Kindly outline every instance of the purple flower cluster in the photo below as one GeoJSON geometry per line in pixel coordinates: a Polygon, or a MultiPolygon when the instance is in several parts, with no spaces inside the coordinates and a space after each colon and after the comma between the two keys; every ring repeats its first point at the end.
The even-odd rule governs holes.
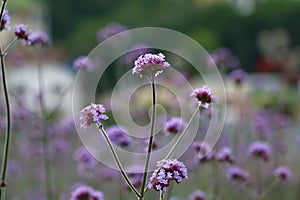
{"type": "Polygon", "coordinates": [[[185,123],[181,118],[177,117],[174,117],[172,118],[168,121],[165,123],[164,128],[164,132],[166,135],[175,134],[179,132],[183,127],[184,129],[185,123]]]}
{"type": "Polygon", "coordinates": [[[74,158],[78,163],[77,170],[80,175],[85,175],[89,172],[91,172],[93,168],[96,164],[96,160],[95,159],[84,147],[81,147],[77,149],[74,154],[74,158]]]}
{"type": "Polygon", "coordinates": [[[69,200],[104,200],[104,196],[102,192],[94,189],[88,186],[82,185],[80,186],[79,186],[72,191],[71,196],[69,200]]]}
{"type": "Polygon", "coordinates": [[[80,56],[73,61],[73,66],[75,70],[78,70],[82,68],[83,69],[85,69],[90,72],[91,70],[92,72],[95,68],[95,65],[92,60],[92,59],[88,58],[90,57],[84,56],[80,56]]]}
{"type": "Polygon", "coordinates": [[[204,200],[208,199],[206,197],[206,193],[201,190],[197,190],[195,191],[189,196],[189,200],[204,200]]]}
{"type": "Polygon", "coordinates": [[[20,39],[22,39],[26,41],[28,41],[30,33],[30,32],[27,31],[27,26],[23,24],[19,24],[15,26],[14,27],[14,32],[16,36],[20,39]]]}
{"type": "Polygon", "coordinates": [[[239,167],[235,166],[230,168],[229,167],[227,174],[228,179],[234,181],[246,181],[248,180],[250,175],[248,171],[242,169],[239,167]]]}
{"type": "Polygon", "coordinates": [[[272,151],[271,147],[267,143],[259,141],[255,141],[257,142],[253,142],[249,147],[248,152],[250,156],[254,156],[260,158],[265,161],[268,161],[270,159],[272,152],[272,151]]]}
{"type": "Polygon", "coordinates": [[[234,158],[232,154],[232,150],[228,147],[222,147],[224,148],[220,149],[216,155],[216,159],[219,161],[224,162],[234,163],[234,158]]]}
{"type": "Polygon", "coordinates": [[[133,69],[133,74],[139,74],[141,77],[146,76],[150,77],[157,76],[164,71],[162,70],[170,66],[170,64],[169,63],[165,61],[165,57],[162,53],[156,54],[152,54],[148,53],[148,54],[141,55],[135,62],[134,65],[135,65],[133,69]]]}
{"type": "Polygon", "coordinates": [[[128,30],[128,27],[125,26],[117,23],[111,23],[109,24],[103,28],[99,30],[98,29],[97,36],[97,40],[101,42],[102,41],[112,36],[124,31],[128,30]]]}
{"type": "Polygon", "coordinates": [[[229,79],[233,81],[236,85],[241,85],[245,80],[247,76],[246,72],[242,69],[238,68],[240,69],[236,69],[232,71],[229,75],[229,79]]]}
{"type": "Polygon", "coordinates": [[[81,124],[81,128],[86,128],[89,126],[94,123],[101,124],[102,122],[102,120],[107,120],[108,118],[106,114],[104,114],[105,112],[105,108],[100,104],[93,104],[92,102],[92,104],[84,108],[81,112],[81,118],[80,116],[81,124]]]}
{"type": "Polygon", "coordinates": [[[171,184],[169,183],[174,180],[176,183],[180,183],[183,179],[187,179],[188,178],[187,169],[185,165],[181,162],[175,159],[170,159],[168,160],[162,160],[158,162],[157,163],[158,168],[157,170],[153,172],[152,176],[150,178],[150,184],[149,182],[148,188],[152,188],[157,191],[161,191],[166,192],[167,187],[171,184]]]}
{"type": "Polygon", "coordinates": [[[239,59],[234,55],[232,53],[228,48],[223,47],[216,49],[212,54],[211,52],[210,57],[208,61],[211,66],[213,63],[217,65],[224,65],[227,67],[234,68],[239,67],[240,63],[239,59]]]}
{"type": "Polygon", "coordinates": [[[289,180],[292,178],[292,174],[291,170],[288,167],[280,166],[278,167],[273,171],[273,175],[278,178],[282,180],[289,180]]]}
{"type": "Polygon", "coordinates": [[[50,43],[50,39],[48,35],[45,32],[39,31],[31,33],[30,33],[28,37],[28,44],[31,45],[38,45],[45,46],[49,44],[50,43]]]}
{"type": "Polygon", "coordinates": [[[195,141],[192,146],[193,146],[193,147],[197,154],[199,161],[199,162],[203,162],[212,160],[214,157],[213,151],[210,145],[204,142],[196,141],[195,141]]]}
{"type": "Polygon", "coordinates": [[[4,10],[3,12],[2,19],[0,25],[0,31],[5,30],[9,30],[10,28],[8,25],[10,21],[11,18],[10,17],[7,10],[4,10]]]}
{"type": "Polygon", "coordinates": [[[128,147],[131,142],[131,137],[122,129],[115,125],[106,129],[106,131],[111,141],[116,145],[120,147],[128,147]]]}
{"type": "Polygon", "coordinates": [[[197,99],[199,107],[208,108],[211,103],[215,103],[217,102],[217,98],[212,97],[212,90],[205,85],[203,87],[199,88],[195,88],[191,94],[190,93],[190,97],[193,97],[197,99]]]}

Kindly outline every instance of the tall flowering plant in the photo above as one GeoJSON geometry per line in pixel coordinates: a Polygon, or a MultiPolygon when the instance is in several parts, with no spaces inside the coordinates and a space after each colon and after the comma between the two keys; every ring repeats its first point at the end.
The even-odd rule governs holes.
{"type": "Polygon", "coordinates": [[[212,90],[205,85],[201,88],[197,88],[191,91],[190,97],[197,101],[197,108],[189,121],[186,125],[180,118],[169,122],[165,128],[165,132],[178,132],[182,131],[180,135],[165,158],[164,160],[157,161],[157,168],[150,177],[148,176],[149,166],[153,149],[155,147],[154,134],[156,119],[156,101],[157,96],[156,85],[156,77],[162,73],[166,69],[171,66],[170,63],[165,60],[165,57],[162,53],[156,54],[147,53],[138,57],[138,59],[134,62],[133,73],[138,75],[142,78],[147,78],[150,82],[152,94],[152,102],[151,123],[149,133],[149,137],[147,142],[148,146],[146,150],[146,158],[144,166],[143,175],[142,173],[140,188],[137,187],[137,184],[133,184],[125,171],[123,166],[113,145],[111,138],[105,129],[103,123],[109,118],[105,113],[106,110],[102,104],[92,104],[82,109],[80,119],[82,128],[86,128],[92,124],[96,125],[108,144],[114,159],[122,175],[128,186],[135,195],[138,200],[143,200],[148,189],[153,189],[160,193],[160,200],[163,200],[168,187],[170,186],[171,182],[181,183],[183,180],[188,178],[188,173],[185,164],[175,159],[170,159],[175,149],[189,129],[193,121],[201,109],[206,109],[213,103],[217,102],[216,98],[212,96],[212,90]]]}

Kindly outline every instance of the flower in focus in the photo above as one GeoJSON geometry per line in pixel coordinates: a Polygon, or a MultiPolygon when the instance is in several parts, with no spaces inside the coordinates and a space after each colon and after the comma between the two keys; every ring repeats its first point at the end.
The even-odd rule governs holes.
{"type": "Polygon", "coordinates": [[[81,128],[86,128],[92,124],[94,123],[101,124],[102,122],[102,120],[107,120],[108,118],[106,114],[104,114],[105,112],[105,108],[100,104],[93,104],[92,102],[92,104],[86,107],[82,110],[81,111],[81,115],[80,119],[81,123],[81,128]]]}
{"type": "Polygon", "coordinates": [[[206,198],[206,193],[201,190],[196,190],[196,191],[192,193],[189,197],[189,200],[205,200],[206,198]]]}
{"type": "Polygon", "coordinates": [[[31,45],[35,45],[40,44],[38,45],[44,46],[48,44],[49,44],[50,40],[49,36],[44,32],[40,31],[38,31],[36,32],[30,33],[28,37],[28,44],[31,45]]]}
{"type": "Polygon", "coordinates": [[[192,145],[196,152],[199,160],[199,162],[203,162],[212,160],[214,156],[213,151],[210,145],[204,142],[195,141],[192,145]]]}
{"type": "Polygon", "coordinates": [[[205,85],[203,87],[199,88],[195,88],[191,94],[190,93],[190,97],[193,97],[197,99],[199,107],[208,108],[211,103],[215,103],[217,102],[217,98],[212,97],[212,90],[205,85]]]}
{"type": "Polygon", "coordinates": [[[292,176],[292,172],[291,171],[288,167],[281,166],[277,167],[273,172],[273,175],[278,178],[282,180],[290,180],[292,176]]]}
{"type": "Polygon", "coordinates": [[[175,134],[179,132],[183,127],[184,129],[185,124],[181,118],[177,117],[174,117],[172,118],[168,121],[165,123],[164,128],[164,133],[167,135],[171,134],[175,134]]]}
{"type": "Polygon", "coordinates": [[[81,56],[77,58],[76,58],[73,63],[73,66],[75,70],[78,70],[82,68],[85,69],[90,72],[91,70],[92,72],[95,68],[95,65],[91,59],[89,57],[85,56],[81,56]]]}
{"type": "Polygon", "coordinates": [[[157,163],[158,169],[154,171],[151,177],[150,178],[150,184],[149,182],[148,188],[152,188],[157,191],[161,191],[166,192],[167,187],[169,186],[171,181],[173,180],[177,183],[181,183],[183,179],[187,179],[188,178],[187,169],[185,165],[181,162],[175,159],[169,159],[167,160],[162,160],[158,162],[157,163]]]}
{"type": "Polygon", "coordinates": [[[233,181],[237,180],[238,181],[246,181],[248,180],[250,175],[248,171],[242,169],[239,167],[235,166],[230,168],[229,167],[227,174],[228,179],[233,181]]]}
{"type": "Polygon", "coordinates": [[[23,24],[19,24],[15,26],[14,27],[14,32],[16,36],[20,39],[22,39],[26,41],[28,41],[29,37],[29,34],[31,33],[27,32],[27,26],[23,24]]]}
{"type": "Polygon", "coordinates": [[[11,18],[10,17],[8,14],[8,11],[6,10],[3,11],[2,20],[0,24],[0,31],[5,30],[9,30],[10,28],[8,25],[10,21],[11,18]]]}
{"type": "Polygon", "coordinates": [[[98,31],[97,34],[97,40],[100,42],[112,36],[124,31],[128,30],[128,27],[125,26],[121,24],[115,23],[111,23],[109,24],[103,28],[98,31]]]}
{"type": "Polygon", "coordinates": [[[254,142],[249,146],[249,147],[248,151],[249,155],[253,156],[258,157],[264,160],[264,161],[268,161],[272,153],[272,150],[270,146],[266,143],[258,141],[254,142]]]}
{"type": "Polygon", "coordinates": [[[224,148],[220,149],[216,155],[216,158],[218,161],[225,162],[233,163],[234,161],[234,160],[231,149],[228,147],[222,147],[224,148]]]}
{"type": "Polygon", "coordinates": [[[94,189],[88,186],[81,185],[74,189],[71,194],[71,198],[68,200],[104,200],[104,196],[102,192],[97,190],[92,190],[94,189]]]}
{"type": "Polygon", "coordinates": [[[122,129],[115,125],[112,126],[106,129],[106,131],[111,141],[116,145],[120,147],[128,147],[131,142],[131,137],[122,129]]]}
{"type": "Polygon", "coordinates": [[[170,64],[169,63],[165,61],[165,57],[162,53],[156,54],[152,54],[148,53],[148,54],[141,55],[134,63],[133,74],[139,74],[140,76],[141,77],[146,76],[150,77],[157,76],[161,73],[164,71],[162,70],[170,66],[170,64]]]}

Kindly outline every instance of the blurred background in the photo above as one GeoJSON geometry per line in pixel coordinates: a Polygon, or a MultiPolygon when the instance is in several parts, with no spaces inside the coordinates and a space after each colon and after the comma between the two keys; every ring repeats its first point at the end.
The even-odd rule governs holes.
{"type": "MultiPolygon", "coordinates": [[[[22,23],[27,24],[29,29],[45,31],[51,37],[51,44],[42,50],[16,45],[7,56],[8,80],[11,93],[13,116],[13,134],[12,144],[14,149],[11,158],[9,177],[11,184],[19,188],[18,193],[10,186],[8,190],[8,198],[15,200],[24,199],[37,200],[46,199],[44,185],[46,169],[42,165],[45,154],[41,148],[44,133],[41,128],[46,124],[47,132],[50,136],[48,158],[53,170],[54,199],[69,199],[70,194],[77,184],[86,184],[105,192],[107,199],[129,199],[133,196],[127,192],[121,191],[124,187],[115,171],[106,168],[93,160],[90,154],[86,162],[83,157],[89,153],[81,149],[82,144],[76,134],[71,113],[72,83],[77,71],[72,62],[79,56],[88,54],[97,44],[113,34],[132,28],[145,27],[161,27],[173,29],[189,36],[201,44],[210,54],[222,74],[226,87],[228,107],[227,118],[222,137],[216,151],[227,145],[233,149],[238,165],[247,168],[254,173],[258,167],[245,157],[248,145],[257,140],[268,142],[277,156],[274,163],[264,166],[265,184],[271,183],[272,171],[278,164],[287,165],[292,169],[293,175],[291,183],[279,185],[273,193],[264,199],[300,199],[299,165],[300,138],[299,134],[300,108],[299,100],[300,88],[300,24],[300,0],[125,0],[8,0],[8,9],[12,19],[11,25],[22,23]],[[44,94],[49,115],[45,122],[41,119],[38,103],[39,93],[37,67],[43,60],[44,72],[44,94]],[[117,193],[111,189],[111,182],[119,189],[117,193]]],[[[184,199],[196,189],[201,189],[211,194],[211,166],[207,165],[196,169],[190,165],[192,177],[184,188],[173,192],[174,199],[184,199]]],[[[115,69],[121,62],[128,67],[125,72],[133,67],[134,55],[129,62],[120,59],[111,65],[116,67],[106,71],[110,87],[98,88],[102,93],[97,96],[97,101],[107,103],[112,88],[120,75],[115,69]]],[[[227,184],[218,192],[223,194],[224,199],[255,199],[228,182],[224,170],[220,166],[218,182],[227,184]]],[[[146,114],[137,109],[148,109],[150,103],[150,96],[144,95],[144,99],[137,99],[136,119],[147,123],[149,119],[140,118],[146,114]]],[[[192,84],[199,86],[200,81],[186,61],[180,61],[183,65],[179,68],[192,84]]],[[[5,131],[4,105],[1,96],[0,111],[0,134],[5,131]]],[[[1,33],[2,43],[6,44],[15,37],[11,33],[1,33]]],[[[176,106],[170,105],[171,114],[177,113],[176,106]]],[[[168,105],[169,100],[162,97],[161,101],[168,105]]],[[[204,117],[203,130],[209,117],[204,117]]],[[[107,122],[107,126],[114,124],[112,119],[107,122]]],[[[155,195],[153,191],[150,195],[154,200],[155,195]]],[[[183,159],[190,157],[184,154],[183,159]]],[[[112,111],[108,107],[108,115],[112,111]]]]}

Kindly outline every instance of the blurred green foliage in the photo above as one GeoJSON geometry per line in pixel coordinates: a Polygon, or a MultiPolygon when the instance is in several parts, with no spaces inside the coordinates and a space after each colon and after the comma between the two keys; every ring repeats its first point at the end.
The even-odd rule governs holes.
{"type": "Polygon", "coordinates": [[[67,57],[72,58],[81,54],[85,54],[91,50],[96,44],[96,31],[111,22],[117,22],[126,25],[131,28],[147,26],[154,26],[170,28],[180,31],[190,36],[196,40],[208,50],[213,50],[220,46],[228,46],[241,60],[243,67],[251,71],[255,61],[259,57],[259,53],[256,40],[258,32],[265,29],[271,30],[280,27],[286,29],[291,36],[292,44],[300,44],[300,31],[297,19],[300,19],[300,3],[295,1],[267,1],[263,3],[257,3],[256,8],[251,14],[242,16],[230,3],[222,3],[203,5],[193,0],[165,0],[161,1],[157,0],[128,0],[124,1],[118,0],[66,0],[62,1],[58,0],[49,0],[48,4],[52,14],[52,26],[54,41],[68,53],[67,57]]]}

